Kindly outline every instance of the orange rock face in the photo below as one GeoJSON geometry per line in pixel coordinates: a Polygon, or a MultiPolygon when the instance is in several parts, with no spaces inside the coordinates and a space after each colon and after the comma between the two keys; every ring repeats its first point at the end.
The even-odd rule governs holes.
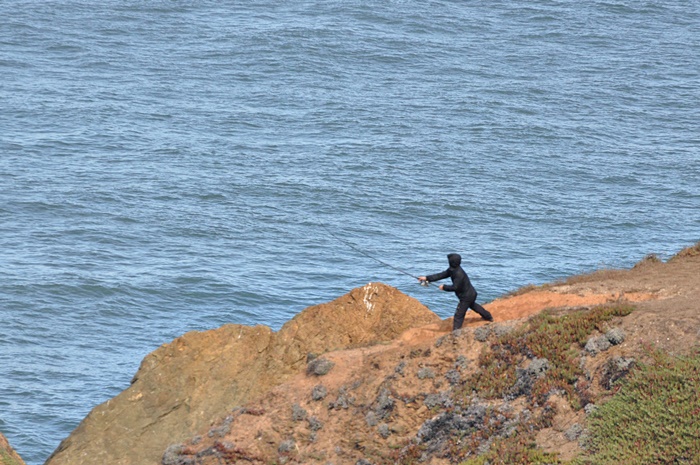
{"type": "Polygon", "coordinates": [[[20,456],[16,453],[2,433],[0,433],[0,465],[25,465],[20,456]]]}
{"type": "Polygon", "coordinates": [[[172,443],[190,438],[193,433],[209,426],[220,414],[260,397],[306,367],[307,355],[390,341],[412,326],[419,326],[440,321],[439,317],[416,300],[391,287],[371,282],[331,302],[306,308],[276,332],[265,326],[226,325],[218,329],[202,332],[190,332],[159,348],[144,359],[130,387],[114,398],[95,408],[49,458],[46,465],[95,465],[159,464],[166,448],[172,443]]]}
{"type": "MultiPolygon", "coordinates": [[[[227,325],[215,330],[188,333],[145,357],[130,387],[113,399],[95,408],[47,461],[47,465],[144,465],[194,463],[203,465],[246,462],[264,464],[283,460],[292,463],[355,463],[367,457],[383,458],[381,463],[392,463],[393,454],[405,449],[421,433],[424,440],[439,429],[419,433],[424,426],[438,420],[451,424],[479,419],[481,404],[454,418],[439,416],[449,410],[449,390],[477,370],[476,360],[489,342],[485,342],[484,333],[506,331],[548,307],[560,315],[573,309],[612,302],[635,302],[636,311],[614,323],[628,338],[609,351],[609,356],[642,357],[650,344],[672,353],[682,353],[697,344],[700,321],[700,256],[690,254],[666,263],[646,262],[628,271],[605,270],[496,300],[484,306],[494,315],[496,323],[487,328],[479,316],[469,311],[463,331],[452,333],[450,319],[442,320],[416,300],[389,286],[372,282],[333,301],[305,309],[276,332],[264,326],[227,325]],[[311,353],[326,363],[307,368],[311,353]]],[[[554,418],[552,427],[538,435],[538,445],[573,458],[578,450],[577,442],[566,438],[569,425],[580,421],[581,413],[561,408],[561,418],[554,418]]],[[[605,355],[586,357],[586,367],[594,376],[605,361],[605,355]]],[[[440,456],[429,456],[426,463],[441,464],[450,462],[440,456]]],[[[511,407],[518,412],[517,400],[511,407]]]]}

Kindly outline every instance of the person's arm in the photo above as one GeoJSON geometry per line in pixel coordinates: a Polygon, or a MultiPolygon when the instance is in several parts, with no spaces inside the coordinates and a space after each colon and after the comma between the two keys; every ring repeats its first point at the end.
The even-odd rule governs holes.
{"type": "Polygon", "coordinates": [[[450,292],[454,292],[455,290],[455,286],[450,284],[446,284],[448,285],[441,285],[440,288],[441,290],[450,292]]]}
{"type": "Polygon", "coordinates": [[[444,279],[450,276],[450,271],[449,269],[445,270],[445,271],[424,277],[426,281],[430,282],[437,281],[444,279]]]}

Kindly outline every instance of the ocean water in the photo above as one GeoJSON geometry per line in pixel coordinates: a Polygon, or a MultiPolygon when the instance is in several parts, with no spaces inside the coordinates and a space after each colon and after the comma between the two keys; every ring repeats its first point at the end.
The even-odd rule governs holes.
{"type": "Polygon", "coordinates": [[[187,331],[214,328],[226,323],[264,324],[276,329],[305,307],[331,300],[371,281],[383,281],[422,301],[444,318],[453,314],[455,296],[419,286],[412,278],[351,249],[343,241],[413,276],[444,270],[447,252],[460,252],[483,303],[528,283],[538,284],[605,267],[628,267],[652,252],[664,258],[700,240],[700,1],[430,1],[394,0],[201,2],[131,0],[120,2],[3,0],[0,4],[0,367],[0,429],[30,465],[40,465],[92,408],[127,388],[144,355],[187,331]]]}

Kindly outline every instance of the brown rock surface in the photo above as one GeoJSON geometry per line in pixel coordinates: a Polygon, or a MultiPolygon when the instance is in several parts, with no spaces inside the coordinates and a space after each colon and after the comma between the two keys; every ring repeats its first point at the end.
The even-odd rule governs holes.
{"type": "Polygon", "coordinates": [[[479,392],[471,393],[458,383],[476,372],[479,355],[490,344],[475,336],[480,328],[498,332],[521,323],[528,317],[548,308],[559,314],[583,307],[619,302],[633,302],[636,310],[609,323],[627,334],[626,341],[598,355],[588,355],[581,349],[581,360],[591,377],[591,393],[601,399],[610,394],[601,384],[602,368],[612,357],[631,357],[643,361],[651,342],[670,352],[685,353],[700,342],[700,255],[665,263],[644,263],[628,271],[608,270],[533,289],[514,296],[497,300],[486,306],[494,315],[496,323],[488,326],[476,315],[470,313],[461,332],[452,333],[449,320],[409,329],[389,343],[334,351],[324,356],[335,364],[329,374],[319,377],[301,371],[243,408],[220,413],[218,420],[188,441],[172,444],[165,452],[163,464],[195,463],[199,465],[288,463],[293,464],[422,463],[440,465],[461,462],[441,451],[431,452],[432,443],[424,440],[432,434],[449,429],[452,412],[459,412],[462,420],[469,418],[469,406],[454,407],[459,398],[473,401],[474,411],[490,408],[508,415],[508,420],[540,415],[550,407],[555,412],[550,425],[537,433],[536,441],[545,451],[558,453],[563,460],[570,460],[581,452],[579,439],[586,415],[582,409],[576,410],[560,395],[555,394],[545,406],[534,407],[521,397],[511,401],[501,400],[479,401],[479,392]],[[442,422],[443,426],[428,428],[431,423],[442,422]],[[421,447],[411,449],[418,442],[421,447]]]}
{"type": "MultiPolygon", "coordinates": [[[[485,305],[497,322],[489,327],[470,311],[462,332],[452,333],[450,319],[443,321],[412,298],[382,284],[369,284],[333,301],[304,310],[275,333],[268,328],[228,325],[213,331],[188,333],[146,356],[130,388],[94,410],[48,460],[47,465],[68,464],[143,465],[196,463],[202,465],[229,463],[324,463],[351,464],[370,457],[377,463],[394,463],[393,458],[417,437],[418,430],[447,410],[455,383],[475,372],[478,355],[488,344],[476,330],[504,331],[548,307],[558,313],[608,302],[634,302],[636,311],[613,322],[627,335],[625,341],[600,355],[581,356],[586,370],[592,377],[592,389],[600,389],[601,368],[609,357],[632,357],[642,361],[651,343],[671,353],[687,353],[700,339],[700,254],[687,254],[665,263],[647,259],[630,270],[605,270],[550,285],[532,288],[485,305]],[[334,364],[329,373],[320,377],[305,371],[308,353],[320,354],[334,364]]],[[[568,459],[580,451],[573,428],[583,421],[583,414],[568,407],[560,401],[551,427],[538,433],[537,444],[568,459]]],[[[497,402],[492,409],[510,408],[510,415],[520,415],[517,399],[510,406],[497,402]]],[[[449,457],[425,456],[425,463],[447,464],[449,457]]],[[[474,412],[487,405],[480,402],[474,412]]]]}
{"type": "Polygon", "coordinates": [[[0,465],[25,465],[24,461],[21,458],[11,446],[5,437],[1,432],[0,434],[0,465]]]}
{"type": "Polygon", "coordinates": [[[148,355],[143,361],[130,387],[114,398],[96,407],[58,448],[47,461],[47,465],[138,465],[159,464],[164,450],[172,443],[182,441],[208,426],[213,419],[239,405],[256,400],[287,379],[305,369],[308,354],[373,344],[394,339],[409,327],[439,322],[440,318],[416,300],[387,285],[371,283],[331,302],[307,308],[275,332],[264,326],[227,325],[215,330],[188,333],[148,355]]]}

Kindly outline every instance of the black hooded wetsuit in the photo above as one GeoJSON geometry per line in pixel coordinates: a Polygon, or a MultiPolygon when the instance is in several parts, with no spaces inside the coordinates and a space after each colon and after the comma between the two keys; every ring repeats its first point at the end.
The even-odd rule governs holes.
{"type": "Polygon", "coordinates": [[[438,281],[450,277],[452,281],[452,285],[443,285],[444,291],[453,291],[459,299],[459,302],[454,315],[453,330],[461,328],[467,311],[470,308],[477,312],[482,318],[489,321],[493,320],[492,315],[480,305],[476,303],[477,293],[465,271],[461,267],[461,256],[458,254],[448,254],[449,268],[442,272],[426,276],[428,282],[438,281]]]}

